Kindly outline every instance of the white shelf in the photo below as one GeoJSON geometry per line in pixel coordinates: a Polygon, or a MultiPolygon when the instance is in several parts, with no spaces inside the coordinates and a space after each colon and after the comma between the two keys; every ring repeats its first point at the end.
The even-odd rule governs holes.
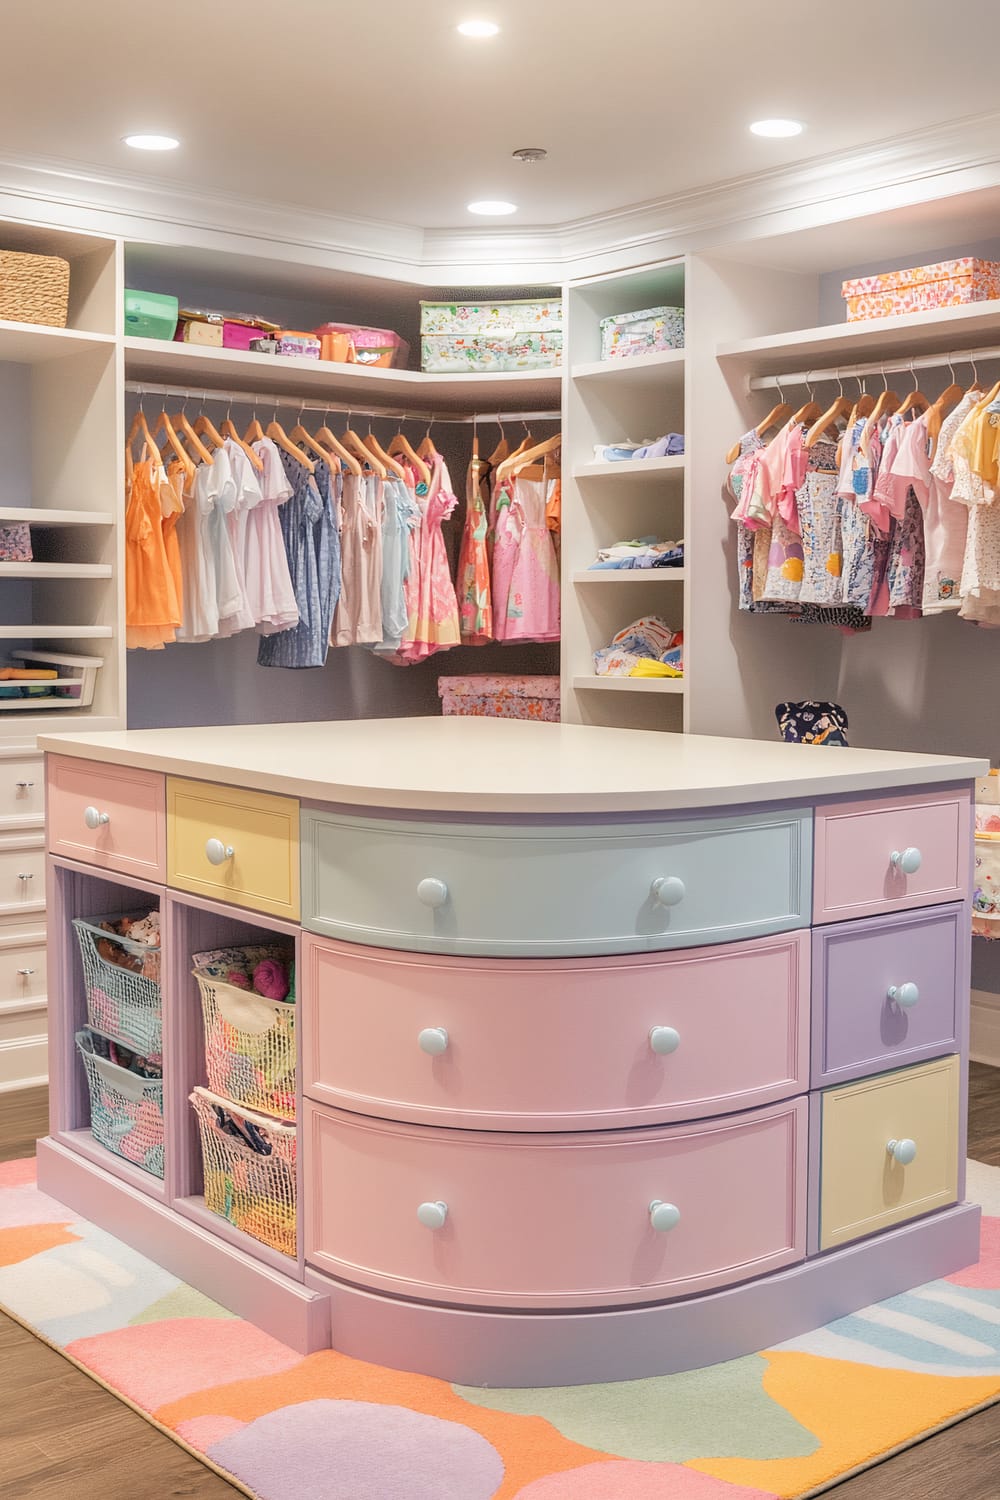
{"type": "Polygon", "coordinates": [[[19,625],[0,625],[0,640],[63,640],[110,639],[113,634],[112,627],[101,625],[39,625],[30,623],[19,625]]]}
{"type": "Polygon", "coordinates": [[[42,527],[52,527],[94,525],[112,525],[114,518],[110,512],[57,509],[47,510],[41,507],[0,507],[0,524],[12,524],[25,523],[31,526],[42,527]]]}
{"type": "Polygon", "coordinates": [[[656,693],[677,695],[684,693],[684,678],[633,678],[590,675],[591,676],[576,676],[572,679],[574,688],[578,690],[592,690],[656,693]]]}
{"type": "Polygon", "coordinates": [[[112,577],[112,565],[106,564],[24,562],[2,562],[0,566],[0,579],[9,578],[95,578],[106,579],[112,577]]]}
{"type": "Polygon", "coordinates": [[[115,342],[114,335],[94,333],[0,320],[0,360],[28,364],[39,364],[96,348],[112,346],[115,342]]]}
{"type": "Polygon", "coordinates": [[[575,364],[570,368],[573,381],[613,381],[616,386],[647,386],[665,383],[674,384],[683,382],[685,365],[685,349],[654,352],[611,360],[605,360],[575,364]]]}
{"type": "Polygon", "coordinates": [[[615,585],[633,583],[647,583],[686,582],[687,575],[684,567],[665,568],[627,569],[588,569],[576,571],[572,575],[572,581],[577,585],[599,584],[604,585],[615,585]]]}
{"type": "Polygon", "coordinates": [[[577,466],[573,470],[573,476],[576,480],[605,478],[628,479],[632,484],[647,481],[663,481],[664,477],[684,473],[686,460],[684,455],[661,458],[590,463],[577,466]]]}
{"type": "Polygon", "coordinates": [[[269,394],[301,395],[306,400],[357,401],[392,407],[411,405],[420,410],[473,412],[512,409],[556,409],[560,408],[562,369],[462,375],[427,374],[417,371],[378,368],[206,347],[170,341],[128,338],[124,340],[126,377],[133,380],[170,383],[269,394]]]}
{"type": "Polygon", "coordinates": [[[796,371],[864,362],[872,358],[958,351],[996,343],[1000,337],[1000,300],[853,322],[814,327],[717,346],[718,359],[753,374],[765,375],[796,371]]]}

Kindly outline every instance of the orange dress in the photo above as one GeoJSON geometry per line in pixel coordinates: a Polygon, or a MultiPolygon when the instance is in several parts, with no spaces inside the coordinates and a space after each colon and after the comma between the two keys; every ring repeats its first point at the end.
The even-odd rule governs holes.
{"type": "Polygon", "coordinates": [[[483,473],[487,466],[474,457],[468,468],[466,495],[466,513],[457,572],[456,590],[459,606],[461,640],[464,645],[481,645],[493,640],[493,617],[488,543],[489,517],[483,490],[483,473]]]}
{"type": "Polygon", "coordinates": [[[180,602],[174,573],[164,536],[163,487],[167,485],[173,498],[171,508],[180,495],[157,460],[145,458],[134,466],[128,483],[125,535],[126,571],[126,646],[159,649],[175,639],[176,629],[181,624],[180,602]]]}

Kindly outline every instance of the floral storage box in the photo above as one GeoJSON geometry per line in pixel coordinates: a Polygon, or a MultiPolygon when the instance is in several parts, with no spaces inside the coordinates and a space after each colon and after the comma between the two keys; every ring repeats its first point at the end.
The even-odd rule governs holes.
{"type": "Polygon", "coordinates": [[[877,318],[943,307],[1000,299],[1000,264],[971,257],[963,258],[848,280],[842,284],[842,294],[847,304],[847,321],[877,318]]]}
{"type": "Polygon", "coordinates": [[[563,347],[563,315],[560,297],[487,302],[449,303],[421,302],[422,369],[429,373],[500,373],[526,369],[552,368],[561,364],[563,347]]]}
{"type": "Polygon", "coordinates": [[[440,677],[438,689],[444,715],[483,716],[558,722],[560,718],[560,679],[554,675],[483,675],[440,677]]]}
{"type": "Polygon", "coordinates": [[[601,358],[607,360],[683,348],[685,340],[685,320],[684,309],[679,307],[656,307],[607,317],[601,320],[601,358]]]}

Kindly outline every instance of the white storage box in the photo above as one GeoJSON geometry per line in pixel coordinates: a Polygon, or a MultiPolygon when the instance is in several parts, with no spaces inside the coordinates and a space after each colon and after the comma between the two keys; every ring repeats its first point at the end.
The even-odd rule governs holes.
{"type": "Polygon", "coordinates": [[[505,372],[556,367],[561,364],[563,349],[563,315],[561,298],[550,298],[473,302],[421,303],[422,369],[429,373],[450,373],[505,372]]]}
{"type": "MultiPolygon", "coordinates": [[[[0,680],[0,711],[16,710],[34,712],[42,710],[86,708],[92,704],[96,686],[97,672],[104,664],[102,658],[67,654],[60,652],[21,649],[9,654],[21,664],[22,670],[39,669],[39,673],[56,671],[56,677],[23,677],[12,680],[0,680]]],[[[24,632],[30,634],[30,625],[24,632]]]]}

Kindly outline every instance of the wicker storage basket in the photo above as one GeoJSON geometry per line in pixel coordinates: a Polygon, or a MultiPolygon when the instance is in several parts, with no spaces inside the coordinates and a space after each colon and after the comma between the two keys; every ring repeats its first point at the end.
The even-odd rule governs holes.
{"type": "Polygon", "coordinates": [[[204,1195],[206,1207],[252,1237],[292,1258],[297,1254],[296,1221],[296,1128],[239,1107],[197,1085],[189,1098],[198,1119],[204,1167],[204,1195]],[[249,1128],[264,1147],[266,1154],[253,1150],[240,1136],[249,1128]]]}
{"type": "Polygon", "coordinates": [[[0,319],[11,321],[66,328],[68,315],[69,263],[60,257],[32,254],[0,249],[0,319]]]}
{"type": "Polygon", "coordinates": [[[107,916],[73,920],[81,955],[87,999],[88,1020],[91,1027],[126,1044],[152,1061],[160,1062],[162,1056],[162,1006],[159,979],[160,950],[102,930],[100,921],[118,920],[120,913],[107,916]],[[146,973],[133,972],[103,958],[97,946],[104,941],[143,964],[146,973]]]}
{"type": "Polygon", "coordinates": [[[205,1052],[209,1089],[234,1103],[283,1120],[294,1120],[296,1112],[296,1004],[271,1000],[225,980],[230,971],[249,975],[260,960],[275,959],[289,965],[294,953],[287,943],[239,946],[192,955],[196,966],[192,971],[201,992],[205,1037],[205,1052]]]}
{"type": "Polygon", "coordinates": [[[108,1150],[159,1178],[164,1176],[163,1078],[146,1079],[98,1055],[94,1048],[91,1028],[76,1033],[76,1044],[86,1070],[91,1109],[91,1131],[95,1139],[108,1150]]]}

